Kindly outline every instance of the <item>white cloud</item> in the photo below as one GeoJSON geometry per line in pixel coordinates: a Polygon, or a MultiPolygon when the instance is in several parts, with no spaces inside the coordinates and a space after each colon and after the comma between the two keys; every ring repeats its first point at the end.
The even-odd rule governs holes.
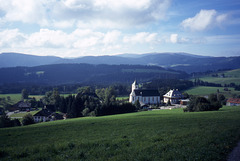
{"type": "Polygon", "coordinates": [[[190,29],[192,31],[201,31],[207,29],[211,27],[216,27],[214,26],[220,25],[226,20],[227,16],[226,14],[218,14],[216,10],[201,10],[200,12],[193,17],[192,18],[184,19],[186,20],[182,21],[181,26],[182,26],[186,29],[190,29]]]}
{"type": "Polygon", "coordinates": [[[71,27],[77,24],[82,24],[86,25],[91,28],[95,27],[95,22],[97,22],[96,26],[107,28],[111,28],[132,27],[132,25],[139,25],[148,23],[153,21],[158,20],[164,19],[171,2],[171,0],[125,0],[118,1],[112,0],[40,0],[42,1],[34,0],[0,0],[0,10],[3,12],[0,16],[1,22],[20,22],[27,23],[38,24],[42,26],[51,26],[61,28],[71,27]]]}
{"type": "Polygon", "coordinates": [[[178,34],[171,34],[170,39],[171,42],[173,43],[177,43],[178,41],[178,34]]]}
{"type": "Polygon", "coordinates": [[[130,0],[132,1],[126,0],[117,1],[109,0],[95,0],[94,5],[94,6],[102,8],[106,8],[106,7],[111,9],[114,10],[121,10],[123,8],[129,8],[138,10],[147,9],[150,5],[151,1],[149,0],[130,0]]]}
{"type": "Polygon", "coordinates": [[[1,10],[5,13],[3,18],[1,18],[5,21],[20,21],[24,23],[34,23],[43,25],[47,25],[47,9],[48,9],[47,5],[50,4],[47,0],[35,1],[37,0],[0,0],[0,10],[1,10]]]}
{"type": "Polygon", "coordinates": [[[66,21],[53,21],[53,26],[57,28],[64,28],[62,29],[66,28],[69,28],[74,26],[75,22],[74,20],[68,20],[70,21],[64,20],[66,21]]]}
{"type": "Polygon", "coordinates": [[[41,29],[40,31],[32,34],[28,36],[28,40],[26,42],[26,46],[31,47],[31,46],[40,47],[70,47],[69,43],[70,43],[69,35],[59,30],[57,30],[41,29]]]}
{"type": "Polygon", "coordinates": [[[141,32],[137,33],[135,35],[125,36],[124,35],[123,42],[126,43],[134,43],[132,44],[141,43],[153,43],[157,41],[157,33],[156,33],[141,32]]]}
{"type": "Polygon", "coordinates": [[[121,33],[120,31],[115,30],[113,31],[107,32],[104,37],[103,42],[105,44],[112,44],[118,41],[119,37],[120,37],[121,33]]]}
{"type": "Polygon", "coordinates": [[[7,47],[13,48],[16,47],[20,47],[26,39],[26,36],[22,33],[20,33],[18,29],[10,29],[12,30],[6,29],[8,30],[5,30],[1,32],[0,33],[0,47],[4,48],[7,47]]]}

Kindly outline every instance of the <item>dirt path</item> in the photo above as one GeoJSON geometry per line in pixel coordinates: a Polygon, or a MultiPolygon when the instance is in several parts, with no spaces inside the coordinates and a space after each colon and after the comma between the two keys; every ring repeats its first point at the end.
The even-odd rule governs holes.
{"type": "Polygon", "coordinates": [[[239,140],[238,144],[233,150],[228,157],[227,161],[240,161],[240,142],[239,140]]]}

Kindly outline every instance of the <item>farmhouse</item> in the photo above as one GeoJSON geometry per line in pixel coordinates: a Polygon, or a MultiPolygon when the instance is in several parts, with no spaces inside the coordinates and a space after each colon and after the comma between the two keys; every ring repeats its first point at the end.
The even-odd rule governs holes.
{"type": "Polygon", "coordinates": [[[137,100],[140,102],[141,106],[148,105],[156,104],[160,104],[160,95],[158,91],[159,90],[153,89],[154,90],[150,89],[140,89],[138,84],[136,80],[135,80],[133,84],[132,85],[132,90],[130,94],[129,101],[130,102],[134,104],[137,100]]]}
{"type": "Polygon", "coordinates": [[[180,101],[183,97],[183,96],[178,90],[177,88],[176,90],[175,89],[171,90],[163,96],[164,98],[164,103],[168,103],[169,100],[171,104],[176,104],[180,102],[180,101]]]}
{"type": "Polygon", "coordinates": [[[40,110],[40,111],[33,115],[34,121],[36,123],[41,122],[52,121],[59,120],[63,119],[63,114],[58,113],[54,112],[51,112],[51,110],[49,110],[45,108],[45,109],[40,110]]]}
{"type": "Polygon", "coordinates": [[[240,98],[229,98],[227,101],[226,105],[229,106],[240,106],[240,98]]]}
{"type": "Polygon", "coordinates": [[[36,122],[43,122],[50,121],[49,115],[50,116],[52,114],[49,110],[45,109],[43,109],[41,110],[35,114],[33,115],[34,121],[34,122],[38,123],[36,122]]]}
{"type": "Polygon", "coordinates": [[[14,105],[12,106],[15,108],[21,111],[30,111],[31,109],[31,103],[22,101],[20,101],[14,105]]]}

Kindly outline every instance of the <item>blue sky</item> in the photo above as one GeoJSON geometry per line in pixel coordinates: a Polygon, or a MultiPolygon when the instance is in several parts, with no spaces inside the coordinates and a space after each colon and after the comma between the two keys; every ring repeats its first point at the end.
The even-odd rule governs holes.
{"type": "Polygon", "coordinates": [[[63,57],[75,57],[93,55],[114,55],[124,53],[135,53],[137,54],[155,52],[183,52],[200,55],[217,56],[240,56],[240,0],[143,0],[123,0],[119,1],[113,0],[16,0],[0,0],[0,53],[5,52],[17,52],[35,55],[53,55],[63,57]]]}

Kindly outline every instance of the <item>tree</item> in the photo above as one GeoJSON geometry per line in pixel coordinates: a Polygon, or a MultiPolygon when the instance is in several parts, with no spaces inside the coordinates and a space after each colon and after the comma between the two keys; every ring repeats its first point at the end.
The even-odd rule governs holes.
{"type": "Polygon", "coordinates": [[[37,103],[38,105],[36,98],[34,96],[29,102],[31,103],[31,107],[36,108],[37,108],[37,103]]]}
{"type": "Polygon", "coordinates": [[[28,99],[29,95],[28,91],[25,89],[23,89],[21,93],[22,97],[22,99],[28,99]]]}
{"type": "Polygon", "coordinates": [[[13,119],[12,121],[5,113],[1,116],[0,117],[0,128],[8,127],[21,126],[21,124],[19,120],[17,119],[13,119]]]}
{"type": "Polygon", "coordinates": [[[218,99],[221,103],[222,105],[226,105],[226,99],[224,95],[222,94],[218,94],[218,99]]]}
{"type": "Polygon", "coordinates": [[[141,107],[141,105],[138,99],[137,102],[136,100],[134,104],[136,108],[137,109],[139,110],[141,107]]]}
{"type": "Polygon", "coordinates": [[[220,110],[218,109],[222,107],[222,106],[220,102],[218,101],[217,97],[218,96],[213,94],[209,96],[209,99],[207,99],[204,97],[193,97],[191,98],[189,103],[187,107],[184,110],[184,112],[192,112],[205,111],[209,111],[220,110]]]}
{"type": "Polygon", "coordinates": [[[169,106],[171,106],[171,103],[170,99],[168,99],[167,104],[169,106]]]}
{"type": "Polygon", "coordinates": [[[83,117],[84,116],[88,116],[88,115],[90,111],[90,109],[89,108],[85,108],[82,112],[83,117]]]}
{"type": "Polygon", "coordinates": [[[23,125],[27,125],[34,124],[34,120],[32,115],[30,114],[28,114],[24,116],[22,122],[23,125]]]}

